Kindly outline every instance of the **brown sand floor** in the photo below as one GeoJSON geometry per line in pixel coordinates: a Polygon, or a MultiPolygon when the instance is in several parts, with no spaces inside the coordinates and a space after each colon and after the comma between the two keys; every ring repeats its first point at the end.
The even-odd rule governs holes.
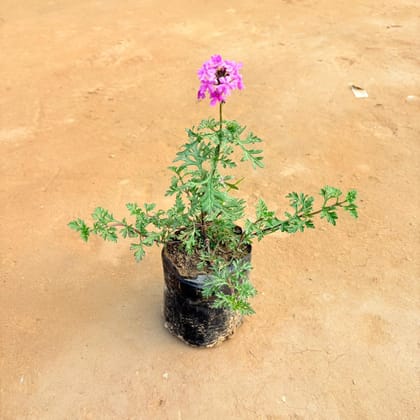
{"type": "Polygon", "coordinates": [[[0,382],[0,419],[420,419],[419,161],[420,117],[420,5],[418,0],[304,0],[223,1],[0,0],[0,141],[1,163],[0,382]],[[265,140],[266,169],[254,173],[243,167],[243,194],[254,203],[260,196],[280,212],[288,206],[284,196],[292,189],[314,194],[326,183],[360,190],[360,219],[356,222],[344,214],[336,228],[319,222],[319,230],[293,236],[276,235],[254,246],[252,278],[260,293],[254,302],[257,314],[247,320],[233,339],[212,350],[191,349],[168,334],[161,324],[162,283],[159,249],[153,249],[145,261],[136,265],[126,243],[110,244],[94,239],[86,246],[65,226],[70,219],[87,215],[99,204],[122,215],[126,201],[154,201],[164,208],[171,200],[162,197],[170,176],[166,169],[184,138],[184,129],[217,111],[195,100],[198,67],[215,52],[242,63],[246,90],[234,93],[226,107],[226,116],[244,123],[265,140]],[[369,92],[368,99],[356,99],[348,87],[354,82],[369,92]]]}

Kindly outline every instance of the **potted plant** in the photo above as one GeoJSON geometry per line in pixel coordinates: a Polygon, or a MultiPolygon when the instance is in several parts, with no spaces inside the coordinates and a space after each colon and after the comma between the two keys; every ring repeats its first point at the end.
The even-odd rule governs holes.
{"type": "Polygon", "coordinates": [[[249,300],[257,293],[248,276],[251,269],[252,242],[278,231],[292,233],[314,227],[314,217],[318,216],[335,226],[339,207],[357,219],[356,190],[350,190],[344,194],[337,188],[326,186],[320,190],[321,200],[319,208],[314,209],[314,197],[301,193],[292,192],[287,195],[291,209],[280,217],[266,207],[264,200],[260,198],[255,207],[255,216],[251,219],[245,217],[246,201],[238,196],[239,185],[242,181],[229,172],[237,166],[237,160],[250,163],[254,169],[263,167],[262,151],[255,146],[262,140],[251,132],[245,133],[245,127],[235,121],[225,120],[223,116],[223,107],[232,90],[244,88],[240,71],[242,65],[215,55],[201,67],[198,73],[200,81],[197,99],[204,99],[209,96],[211,106],[218,105],[218,118],[203,119],[198,126],[187,130],[188,139],[181,147],[169,169],[173,173],[166,195],[174,196],[174,203],[168,210],[157,209],[155,204],[147,203],[142,206],[132,202],[126,205],[130,218],[117,218],[109,211],[101,207],[96,208],[92,214],[93,222],[90,226],[79,218],[70,222],[69,227],[79,232],[83,240],[87,241],[91,234],[95,234],[107,240],[116,242],[119,236],[130,239],[135,258],[139,261],[145,256],[145,248],[162,244],[162,259],[165,279],[164,302],[165,325],[169,331],[191,345],[210,347],[232,335],[245,316],[254,313],[249,300]]]}

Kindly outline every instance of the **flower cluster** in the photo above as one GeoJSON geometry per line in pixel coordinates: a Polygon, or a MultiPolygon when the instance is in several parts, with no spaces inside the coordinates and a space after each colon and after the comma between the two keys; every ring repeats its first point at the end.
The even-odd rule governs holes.
{"type": "Polygon", "coordinates": [[[242,75],[239,72],[243,64],[228,60],[223,60],[220,55],[213,55],[211,59],[205,62],[198,72],[198,74],[200,81],[200,87],[197,95],[198,99],[205,99],[207,90],[210,98],[210,104],[213,106],[219,103],[224,103],[226,99],[234,89],[243,89],[242,75]]]}

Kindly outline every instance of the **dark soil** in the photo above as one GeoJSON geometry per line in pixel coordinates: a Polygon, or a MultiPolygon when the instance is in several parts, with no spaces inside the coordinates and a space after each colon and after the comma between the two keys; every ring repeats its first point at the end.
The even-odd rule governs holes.
{"type": "Polygon", "coordinates": [[[183,277],[190,278],[194,278],[201,274],[205,274],[205,271],[199,271],[197,267],[200,262],[200,259],[198,253],[194,253],[189,256],[180,246],[180,242],[173,241],[165,245],[163,251],[177,268],[179,272],[183,277]]]}
{"type": "MultiPolygon", "coordinates": [[[[182,276],[189,278],[193,278],[200,274],[205,274],[212,270],[209,265],[208,270],[199,270],[198,268],[201,261],[200,256],[200,249],[195,250],[192,254],[189,254],[183,249],[180,241],[171,241],[164,246],[163,250],[177,268],[182,276]]],[[[232,251],[220,245],[214,252],[215,257],[222,258],[227,261],[230,261],[234,258],[242,258],[251,253],[251,247],[248,245],[241,249],[232,251]]]]}

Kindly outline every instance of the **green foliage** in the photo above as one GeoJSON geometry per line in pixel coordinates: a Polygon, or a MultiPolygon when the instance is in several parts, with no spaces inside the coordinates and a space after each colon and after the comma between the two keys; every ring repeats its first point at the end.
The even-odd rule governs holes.
{"type": "Polygon", "coordinates": [[[280,219],[261,198],[256,204],[255,220],[245,219],[245,201],[236,196],[241,180],[227,172],[236,167],[238,161],[249,162],[254,169],[263,167],[262,150],[254,146],[262,140],[252,133],[244,134],[246,128],[235,121],[221,120],[205,119],[196,127],[186,130],[187,140],[176,155],[173,165],[168,168],[173,175],[165,195],[174,197],[173,206],[166,210],[156,209],[155,203],[146,203],[142,206],[132,202],[126,205],[130,218],[117,219],[107,210],[101,207],[96,208],[92,215],[93,222],[90,226],[79,218],[70,222],[69,227],[78,232],[83,240],[87,241],[92,233],[115,243],[119,237],[132,239],[131,248],[138,262],[145,256],[145,248],[158,244],[164,244],[176,239],[186,254],[199,256],[201,262],[198,268],[209,273],[204,289],[204,295],[213,301],[215,307],[229,308],[247,315],[254,312],[248,300],[257,294],[248,277],[252,265],[244,257],[247,246],[256,239],[260,240],[275,232],[295,233],[314,228],[314,218],[318,215],[332,225],[336,225],[340,207],[357,219],[356,190],[350,190],[345,195],[336,187],[326,186],[319,191],[323,201],[318,209],[314,211],[314,197],[302,193],[292,192],[287,195],[290,207],[280,219]]]}
{"type": "Polygon", "coordinates": [[[358,219],[358,215],[357,206],[355,202],[357,198],[357,191],[355,190],[351,190],[347,193],[346,198],[346,202],[347,204],[343,206],[344,210],[348,211],[351,215],[353,217],[358,219]]]}
{"type": "Polygon", "coordinates": [[[96,221],[93,224],[92,232],[100,236],[105,240],[116,242],[118,238],[117,233],[117,228],[110,223],[116,222],[113,216],[106,210],[98,206],[92,214],[92,219],[96,221]]]}
{"type": "Polygon", "coordinates": [[[251,144],[258,143],[262,141],[261,139],[257,137],[250,133],[245,140],[242,141],[238,138],[236,144],[240,147],[243,153],[243,157],[242,157],[241,161],[250,161],[254,169],[258,167],[262,168],[264,165],[262,161],[263,160],[262,156],[258,156],[263,152],[259,149],[250,149],[245,146],[251,144]]]}
{"type": "Polygon", "coordinates": [[[339,202],[342,192],[336,188],[328,186],[321,189],[320,195],[325,199],[320,209],[315,211],[313,209],[314,198],[305,194],[293,192],[287,195],[292,212],[285,212],[285,220],[280,220],[274,217],[272,212],[268,212],[265,205],[259,204],[256,211],[256,221],[254,222],[247,220],[245,229],[248,242],[256,237],[260,239],[268,234],[278,231],[290,233],[302,232],[307,228],[314,228],[314,217],[319,214],[321,219],[325,219],[335,227],[338,216],[337,211],[340,207],[349,212],[353,217],[358,218],[357,207],[355,203],[357,194],[355,190],[350,190],[346,195],[346,199],[339,202]]]}
{"type": "Polygon", "coordinates": [[[333,198],[337,199],[337,201],[342,194],[342,192],[337,188],[329,186],[325,186],[325,187],[321,189],[320,195],[324,198],[324,203],[333,198]]]}
{"type": "Polygon", "coordinates": [[[243,259],[228,261],[217,257],[213,262],[213,270],[211,275],[207,276],[207,280],[204,285],[203,294],[205,297],[214,298],[213,306],[217,308],[226,308],[238,311],[245,315],[249,315],[255,313],[248,300],[256,295],[256,291],[254,287],[249,281],[248,274],[252,267],[249,261],[243,259]]]}
{"type": "Polygon", "coordinates": [[[72,229],[80,233],[82,239],[86,242],[87,242],[90,234],[90,229],[85,223],[82,219],[79,218],[75,220],[68,223],[68,226],[72,229]]]}
{"type": "Polygon", "coordinates": [[[134,255],[136,259],[138,262],[142,260],[145,255],[143,244],[141,242],[139,243],[132,243],[130,247],[130,249],[134,251],[134,255]]]}

